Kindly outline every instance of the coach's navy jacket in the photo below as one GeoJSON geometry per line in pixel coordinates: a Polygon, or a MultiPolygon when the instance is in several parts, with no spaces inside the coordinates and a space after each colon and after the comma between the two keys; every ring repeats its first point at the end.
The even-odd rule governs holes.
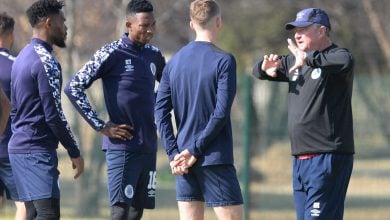
{"type": "Polygon", "coordinates": [[[75,158],[80,156],[80,152],[63,113],[61,102],[61,92],[62,76],[60,64],[52,54],[52,48],[47,42],[34,38],[18,55],[12,67],[11,80],[11,95],[12,109],[11,113],[12,123],[11,125],[13,133],[8,146],[10,154],[41,152],[55,151],[58,146],[59,142],[66,148],[70,157],[75,158]]]}
{"type": "Polygon", "coordinates": [[[352,107],[351,103],[353,82],[353,72],[354,64],[353,57],[347,49],[341,48],[333,44],[322,51],[312,51],[307,53],[307,59],[306,64],[293,73],[289,73],[289,69],[295,64],[295,57],[291,55],[281,57],[280,64],[278,71],[278,76],[274,78],[269,76],[261,70],[262,59],[254,66],[253,74],[260,79],[285,82],[289,82],[288,105],[288,125],[291,142],[292,155],[298,155],[312,153],[341,153],[354,154],[354,149],[352,107]]]}
{"type": "Polygon", "coordinates": [[[148,44],[140,46],[136,44],[129,39],[127,34],[124,34],[121,39],[115,41],[100,48],[93,56],[72,78],[65,88],[65,92],[72,103],[88,123],[96,130],[101,130],[105,125],[104,120],[100,119],[88,100],[85,91],[96,79],[101,79],[106,107],[110,121],[116,124],[127,124],[133,127],[133,139],[125,141],[118,139],[103,137],[103,150],[125,150],[133,152],[148,153],[152,153],[157,151],[157,136],[154,121],[154,113],[155,95],[154,93],[155,81],[160,79],[162,70],[165,65],[165,60],[158,48],[148,44]]]}

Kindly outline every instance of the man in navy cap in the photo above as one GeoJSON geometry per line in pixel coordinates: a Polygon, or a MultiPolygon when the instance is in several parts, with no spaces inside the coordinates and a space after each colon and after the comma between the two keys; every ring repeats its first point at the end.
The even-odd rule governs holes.
{"type": "Polygon", "coordinates": [[[354,62],[352,56],[348,50],[337,46],[329,39],[331,27],[328,16],[323,10],[316,8],[307,8],[298,13],[295,21],[286,24],[285,29],[294,31],[295,44],[291,39],[288,39],[288,47],[292,54],[284,56],[280,56],[276,54],[265,55],[254,67],[253,73],[258,79],[285,82],[289,83],[288,102],[288,126],[293,158],[293,183],[294,197],[297,219],[302,220],[314,219],[319,220],[343,220],[344,202],[350,178],[352,172],[354,148],[352,110],[351,104],[354,62]]]}

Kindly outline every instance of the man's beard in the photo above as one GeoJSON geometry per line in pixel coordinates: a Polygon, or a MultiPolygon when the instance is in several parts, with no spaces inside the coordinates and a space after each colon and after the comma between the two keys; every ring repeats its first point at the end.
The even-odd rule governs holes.
{"type": "Polygon", "coordinates": [[[66,48],[65,38],[54,38],[53,40],[53,44],[61,48],[66,48]]]}

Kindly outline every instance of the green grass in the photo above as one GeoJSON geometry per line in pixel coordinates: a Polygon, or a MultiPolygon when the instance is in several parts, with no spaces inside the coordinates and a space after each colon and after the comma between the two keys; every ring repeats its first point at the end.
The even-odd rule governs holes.
{"type": "MultiPolygon", "coordinates": [[[[291,186],[291,166],[289,152],[289,148],[285,146],[277,146],[252,159],[251,164],[252,168],[262,175],[262,179],[254,179],[251,181],[250,206],[250,219],[279,220],[295,220],[295,217],[291,186]]],[[[353,172],[345,205],[344,220],[388,220],[390,215],[390,161],[387,156],[383,158],[356,158],[353,172]]],[[[175,197],[174,179],[170,174],[167,166],[164,165],[165,159],[159,161],[158,170],[157,194],[156,209],[145,211],[143,220],[170,220],[179,218],[175,197]]],[[[88,218],[83,218],[74,216],[75,207],[74,206],[74,195],[72,194],[73,180],[71,180],[71,172],[65,168],[69,165],[68,160],[64,160],[60,166],[61,174],[63,179],[62,183],[62,198],[61,205],[62,219],[69,220],[88,220],[92,219],[97,220],[109,219],[109,210],[107,205],[106,190],[104,184],[103,185],[99,203],[99,212],[94,217],[88,218]]],[[[5,207],[0,209],[0,220],[13,220],[14,207],[12,202],[7,202],[5,207]]],[[[216,218],[211,208],[206,208],[205,220],[211,220],[216,218]]]]}

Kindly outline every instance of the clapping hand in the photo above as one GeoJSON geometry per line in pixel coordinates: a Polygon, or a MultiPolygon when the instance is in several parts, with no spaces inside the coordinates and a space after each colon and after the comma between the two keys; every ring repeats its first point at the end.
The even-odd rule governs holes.
{"type": "Polygon", "coordinates": [[[271,54],[269,55],[265,55],[263,60],[262,65],[261,67],[262,71],[266,72],[267,75],[272,77],[276,77],[277,75],[277,70],[279,66],[279,56],[275,54],[271,54]]]}

